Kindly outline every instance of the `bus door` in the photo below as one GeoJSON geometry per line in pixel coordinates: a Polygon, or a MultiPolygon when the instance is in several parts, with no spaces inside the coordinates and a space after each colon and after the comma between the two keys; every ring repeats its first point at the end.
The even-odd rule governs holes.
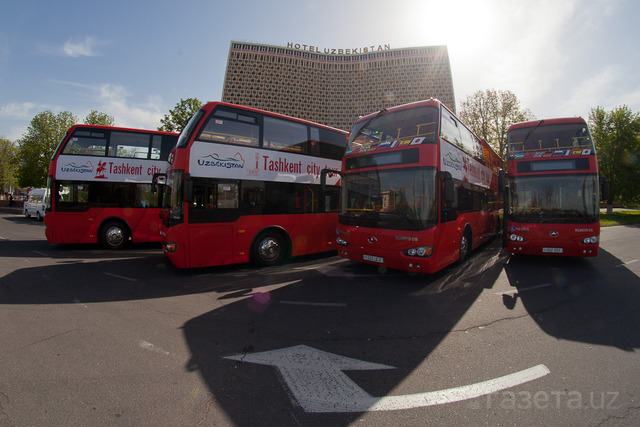
{"type": "Polygon", "coordinates": [[[88,214],[89,208],[89,183],[85,182],[58,182],[55,187],[57,192],[53,195],[55,206],[53,217],[53,223],[50,229],[54,231],[56,240],[59,243],[67,244],[76,243],[84,243],[97,240],[95,235],[97,224],[94,224],[92,216],[88,214]]]}
{"type": "Polygon", "coordinates": [[[456,188],[451,174],[447,172],[440,172],[441,179],[440,224],[437,228],[437,234],[434,242],[437,260],[436,264],[440,267],[448,265],[458,259],[458,251],[460,244],[460,237],[462,232],[459,228],[458,221],[458,215],[456,199],[456,188]]]}
{"type": "Polygon", "coordinates": [[[189,263],[191,267],[230,264],[233,258],[233,229],[234,223],[239,217],[239,182],[208,179],[194,179],[193,192],[188,210],[189,218],[188,232],[189,236],[189,263]]]}

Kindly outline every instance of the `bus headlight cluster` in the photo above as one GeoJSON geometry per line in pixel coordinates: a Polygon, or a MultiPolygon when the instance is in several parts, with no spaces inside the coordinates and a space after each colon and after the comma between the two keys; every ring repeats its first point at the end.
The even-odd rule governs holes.
{"type": "Polygon", "coordinates": [[[584,238],[582,241],[583,244],[594,244],[598,243],[598,236],[592,236],[590,237],[584,238]]]}
{"type": "Polygon", "coordinates": [[[527,240],[523,237],[519,235],[513,234],[512,233],[509,237],[510,240],[514,242],[523,242],[527,240]]]}
{"type": "Polygon", "coordinates": [[[415,257],[428,257],[432,255],[433,251],[433,246],[427,246],[425,247],[419,247],[413,248],[403,251],[404,254],[408,256],[415,257]]]}
{"type": "Polygon", "coordinates": [[[339,245],[344,246],[348,246],[348,242],[344,239],[340,237],[337,237],[336,239],[336,243],[339,245]]]}
{"type": "Polygon", "coordinates": [[[175,242],[166,242],[164,245],[165,251],[169,253],[173,253],[176,252],[177,248],[177,243],[175,242]]]}

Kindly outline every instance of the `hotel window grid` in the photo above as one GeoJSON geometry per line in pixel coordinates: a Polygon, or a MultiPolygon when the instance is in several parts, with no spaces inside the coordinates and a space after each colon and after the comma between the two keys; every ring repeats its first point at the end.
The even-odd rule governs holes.
{"type": "Polygon", "coordinates": [[[392,49],[347,55],[332,55],[276,46],[231,42],[223,91],[222,101],[259,108],[316,122],[342,129],[349,130],[360,116],[388,107],[429,98],[438,98],[455,112],[455,103],[450,65],[446,46],[440,46],[392,49]]]}

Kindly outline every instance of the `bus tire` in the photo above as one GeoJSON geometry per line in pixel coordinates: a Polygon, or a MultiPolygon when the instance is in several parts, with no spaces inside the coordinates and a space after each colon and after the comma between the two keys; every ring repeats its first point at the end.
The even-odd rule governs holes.
{"type": "Polygon", "coordinates": [[[287,245],[286,240],[280,232],[273,230],[268,230],[259,234],[257,238],[255,239],[252,254],[253,262],[257,265],[262,267],[267,266],[271,266],[281,264],[284,260],[287,253],[287,245]]]}
{"type": "Polygon", "coordinates": [[[30,218],[30,214],[29,213],[25,208],[24,213],[25,218],[30,218]]]}
{"type": "Polygon", "coordinates": [[[100,238],[102,244],[105,248],[113,250],[119,250],[125,248],[129,240],[129,233],[127,227],[120,221],[112,220],[107,222],[101,227],[100,238]]]}
{"type": "Polygon", "coordinates": [[[465,261],[470,255],[472,246],[472,239],[471,230],[467,227],[464,231],[462,235],[460,243],[460,247],[459,262],[461,263],[465,261]]]}

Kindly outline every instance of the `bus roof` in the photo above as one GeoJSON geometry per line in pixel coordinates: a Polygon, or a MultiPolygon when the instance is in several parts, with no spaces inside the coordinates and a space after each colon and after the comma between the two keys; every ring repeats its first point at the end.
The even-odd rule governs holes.
{"type": "Polygon", "coordinates": [[[99,125],[81,124],[76,124],[69,128],[67,132],[71,133],[78,128],[87,128],[103,130],[108,130],[136,132],[152,132],[157,134],[174,135],[178,135],[177,133],[162,131],[146,129],[140,129],[119,127],[99,125]]]}
{"type": "Polygon", "coordinates": [[[247,111],[253,112],[279,118],[291,120],[308,124],[319,127],[336,131],[343,133],[347,133],[347,131],[304,119],[273,112],[252,107],[235,104],[224,102],[216,101],[212,101],[214,102],[209,102],[201,107],[201,109],[210,112],[218,106],[223,106],[240,109],[247,111]]]}
{"type": "MultiPolygon", "coordinates": [[[[409,103],[386,108],[387,112],[397,111],[405,109],[412,108],[429,105],[438,107],[440,106],[444,106],[445,104],[438,100],[439,99],[431,98],[427,100],[422,100],[409,103]]],[[[360,117],[356,122],[369,119],[379,113],[378,111],[360,117]]]]}
{"type": "Polygon", "coordinates": [[[556,124],[575,123],[579,123],[583,124],[586,123],[584,119],[580,117],[566,117],[564,118],[556,118],[536,120],[529,121],[516,123],[509,126],[508,131],[515,129],[529,127],[534,126],[539,124],[550,125],[556,124]]]}

